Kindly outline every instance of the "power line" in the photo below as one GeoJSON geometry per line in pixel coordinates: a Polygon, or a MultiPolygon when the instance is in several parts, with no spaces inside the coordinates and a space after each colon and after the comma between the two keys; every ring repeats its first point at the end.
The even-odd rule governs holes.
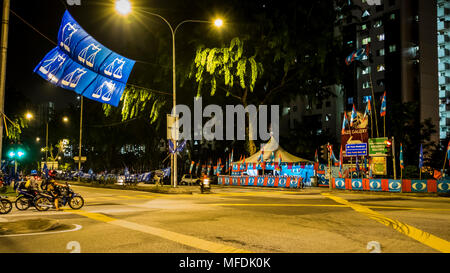
{"type": "Polygon", "coordinates": [[[21,17],[12,10],[10,10],[13,15],[14,15],[35,31],[52,43],[52,44],[57,45],[57,43],[52,40],[42,33],[37,29],[21,17]]]}

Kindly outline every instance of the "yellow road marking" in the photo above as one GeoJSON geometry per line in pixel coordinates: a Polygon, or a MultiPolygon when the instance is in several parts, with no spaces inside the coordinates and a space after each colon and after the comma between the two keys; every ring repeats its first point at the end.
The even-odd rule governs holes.
{"type": "Polygon", "coordinates": [[[210,204],[208,205],[219,206],[258,206],[277,207],[308,207],[312,206],[323,207],[346,207],[348,206],[342,205],[337,205],[329,204],[331,205],[321,204],[275,204],[255,203],[241,204],[229,203],[213,203],[215,204],[210,204]]]}
{"type": "Polygon", "coordinates": [[[156,196],[146,195],[137,195],[138,197],[151,199],[156,198],[156,196]]]}
{"type": "Polygon", "coordinates": [[[124,196],[117,196],[118,199],[137,199],[133,196],[128,196],[122,195],[124,196]]]}
{"type": "Polygon", "coordinates": [[[343,204],[350,207],[354,210],[363,214],[381,223],[386,226],[391,227],[396,230],[432,248],[445,253],[450,253],[450,242],[428,233],[402,222],[391,219],[362,205],[353,203],[340,197],[334,196],[328,193],[322,193],[322,195],[331,199],[338,203],[343,204]]]}
{"type": "Polygon", "coordinates": [[[149,234],[192,247],[210,252],[217,253],[252,253],[249,251],[229,246],[218,243],[212,242],[191,236],[165,230],[160,228],[143,225],[127,221],[115,219],[104,215],[99,213],[92,213],[80,210],[66,210],[65,211],[80,215],[99,221],[129,229],[149,234]]]}
{"type": "MultiPolygon", "coordinates": [[[[270,206],[277,207],[330,207],[349,207],[346,205],[322,204],[292,204],[286,203],[288,204],[280,203],[273,204],[267,203],[212,203],[214,204],[209,204],[207,205],[220,206],[263,206],[272,207],[270,206]]],[[[367,206],[368,208],[381,209],[389,209],[412,210],[431,210],[446,211],[450,210],[450,209],[430,208],[420,208],[406,207],[384,206],[367,206]]]]}

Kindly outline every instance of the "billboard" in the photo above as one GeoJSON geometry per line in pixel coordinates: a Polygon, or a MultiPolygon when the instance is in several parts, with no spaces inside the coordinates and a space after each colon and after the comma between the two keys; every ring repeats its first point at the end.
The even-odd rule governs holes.
{"type": "MultiPolygon", "coordinates": [[[[351,145],[348,147],[351,147],[366,144],[368,143],[368,118],[364,119],[363,117],[363,113],[357,111],[357,117],[354,121],[352,126],[348,125],[344,131],[341,136],[341,144],[343,148],[343,163],[346,164],[350,163],[350,155],[347,155],[346,149],[347,145],[351,145]]],[[[351,111],[347,115],[351,115],[351,111]]]]}

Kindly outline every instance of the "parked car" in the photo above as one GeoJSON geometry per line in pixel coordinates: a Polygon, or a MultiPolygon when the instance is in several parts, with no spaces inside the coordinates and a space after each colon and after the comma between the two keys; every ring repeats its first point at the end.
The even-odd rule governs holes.
{"type": "Polygon", "coordinates": [[[201,179],[195,175],[187,174],[185,174],[181,179],[181,185],[190,185],[192,184],[199,185],[201,181],[201,179]]]}
{"type": "Polygon", "coordinates": [[[116,184],[119,185],[124,185],[126,181],[126,179],[124,175],[119,175],[118,177],[117,175],[117,180],[116,184]]]}

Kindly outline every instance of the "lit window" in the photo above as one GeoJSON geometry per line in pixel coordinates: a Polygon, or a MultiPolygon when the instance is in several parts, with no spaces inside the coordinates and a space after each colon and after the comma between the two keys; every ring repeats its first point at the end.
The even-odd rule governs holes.
{"type": "Polygon", "coordinates": [[[369,37],[367,37],[362,40],[362,45],[365,45],[371,42],[371,38],[369,37]]]}
{"type": "Polygon", "coordinates": [[[385,39],[385,34],[384,33],[377,35],[378,42],[379,41],[384,41],[385,39]]]}
{"type": "Polygon", "coordinates": [[[366,67],[366,68],[362,70],[362,74],[365,75],[370,73],[371,71],[370,67],[366,67]]]}
{"type": "Polygon", "coordinates": [[[349,97],[348,100],[348,104],[353,104],[353,97],[349,97]]]}
{"type": "Polygon", "coordinates": [[[377,55],[380,56],[384,56],[385,54],[385,50],[383,49],[381,49],[377,51],[377,55]]]}
{"type": "Polygon", "coordinates": [[[385,71],[385,67],[384,64],[381,64],[377,66],[377,72],[385,71]]]}
{"type": "Polygon", "coordinates": [[[364,11],[364,13],[362,15],[362,17],[366,17],[370,16],[370,12],[369,14],[368,10],[364,11]]]}
{"type": "Polygon", "coordinates": [[[366,30],[367,29],[367,25],[365,24],[364,23],[361,27],[362,30],[366,30]]]}
{"type": "Polygon", "coordinates": [[[390,19],[392,20],[396,20],[394,19],[396,18],[394,13],[390,15],[390,19]]]}
{"type": "Polygon", "coordinates": [[[365,89],[370,88],[370,82],[366,81],[368,82],[364,82],[362,87],[365,89]]]}
{"type": "Polygon", "coordinates": [[[396,45],[394,44],[395,45],[390,45],[389,48],[389,52],[391,53],[396,51],[396,45]]]}
{"type": "Polygon", "coordinates": [[[378,28],[382,26],[383,25],[382,20],[377,20],[374,25],[374,28],[378,28]]]}

